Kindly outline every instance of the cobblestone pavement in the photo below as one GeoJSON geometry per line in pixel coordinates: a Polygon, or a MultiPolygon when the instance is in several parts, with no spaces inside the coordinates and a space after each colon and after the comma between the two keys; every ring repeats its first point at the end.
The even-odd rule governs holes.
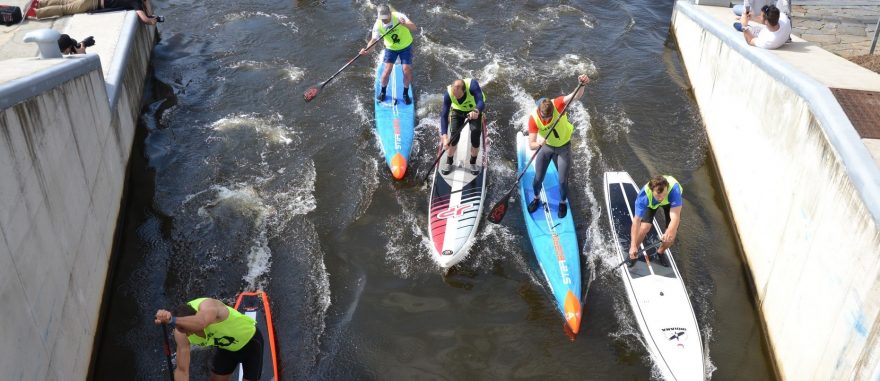
{"type": "MultiPolygon", "coordinates": [[[[829,5],[838,2],[832,1],[806,1],[801,4],[796,0],[792,0],[793,34],[806,40],[817,44],[826,50],[847,58],[862,55],[868,54],[880,14],[880,0],[854,1],[839,1],[839,3],[852,5],[829,5]]],[[[880,54],[880,47],[875,48],[875,54],[880,54]]]]}

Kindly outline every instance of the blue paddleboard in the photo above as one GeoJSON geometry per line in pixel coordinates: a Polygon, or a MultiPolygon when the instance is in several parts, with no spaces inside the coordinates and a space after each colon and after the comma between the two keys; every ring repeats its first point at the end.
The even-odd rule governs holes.
{"type": "MultiPolygon", "coordinates": [[[[553,295],[558,309],[572,332],[576,334],[579,330],[582,314],[580,256],[571,209],[565,218],[557,218],[560,193],[556,164],[551,161],[544,179],[540,197],[542,206],[533,213],[528,212],[527,206],[534,196],[533,184],[535,173],[534,161],[526,171],[519,183],[519,197],[529,237],[536,257],[553,295]]],[[[518,168],[521,172],[534,153],[528,146],[528,135],[517,134],[517,148],[518,168]]],[[[569,202],[569,209],[573,208],[569,202]]]]}
{"type": "Polygon", "coordinates": [[[381,76],[384,69],[384,62],[377,66],[373,97],[375,106],[375,113],[376,127],[386,162],[394,178],[399,181],[404,177],[409,161],[414,136],[415,108],[412,85],[409,89],[409,96],[413,102],[408,105],[403,102],[403,73],[402,66],[399,62],[394,64],[386,90],[386,98],[381,102],[375,99],[381,88],[381,76]]]}

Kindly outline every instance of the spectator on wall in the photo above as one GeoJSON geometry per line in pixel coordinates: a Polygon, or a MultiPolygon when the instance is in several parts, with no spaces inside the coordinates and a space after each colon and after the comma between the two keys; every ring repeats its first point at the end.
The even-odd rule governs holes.
{"type": "Polygon", "coordinates": [[[159,21],[157,17],[152,15],[152,10],[149,0],[33,0],[32,7],[33,11],[28,12],[28,17],[35,17],[39,19],[69,15],[81,13],[105,10],[135,10],[142,23],[150,25],[154,25],[159,21]]]}
{"type": "Polygon", "coordinates": [[[746,42],[750,45],[766,49],[775,49],[783,45],[789,38],[791,31],[791,26],[788,17],[784,14],[774,5],[764,6],[761,10],[761,16],[759,19],[762,25],[749,25],[747,18],[743,27],[743,34],[746,42]]]}

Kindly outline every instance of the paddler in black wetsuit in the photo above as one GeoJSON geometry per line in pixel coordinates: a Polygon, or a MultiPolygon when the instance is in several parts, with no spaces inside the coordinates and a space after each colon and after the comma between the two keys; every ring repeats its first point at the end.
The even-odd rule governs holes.
{"type": "Polygon", "coordinates": [[[478,174],[480,170],[476,163],[482,132],[482,113],[485,107],[485,96],[476,79],[468,78],[463,80],[458,79],[448,86],[444,96],[440,119],[441,137],[443,145],[446,149],[446,160],[440,165],[440,173],[444,175],[451,173],[455,151],[465,120],[469,120],[471,149],[469,161],[465,168],[473,174],[478,174]],[[451,123],[451,141],[447,134],[451,123]]]}

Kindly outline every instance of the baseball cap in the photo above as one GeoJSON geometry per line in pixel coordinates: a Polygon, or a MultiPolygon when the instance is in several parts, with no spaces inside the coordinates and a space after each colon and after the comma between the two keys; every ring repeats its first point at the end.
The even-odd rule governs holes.
{"type": "Polygon", "coordinates": [[[379,19],[386,21],[391,19],[391,13],[390,9],[388,5],[379,5],[377,9],[377,14],[379,19]]]}

